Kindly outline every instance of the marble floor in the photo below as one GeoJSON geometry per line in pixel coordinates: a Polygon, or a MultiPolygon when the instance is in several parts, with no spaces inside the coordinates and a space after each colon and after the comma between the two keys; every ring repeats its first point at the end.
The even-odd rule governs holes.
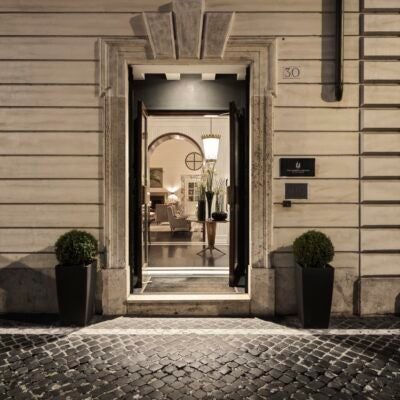
{"type": "Polygon", "coordinates": [[[172,245],[154,244],[150,244],[149,249],[149,267],[198,267],[202,266],[209,267],[224,267],[228,268],[229,264],[229,246],[217,245],[219,249],[226,253],[225,255],[215,251],[211,252],[207,250],[206,252],[201,255],[196,254],[205,247],[203,245],[183,244],[172,245]]]}
{"type": "Polygon", "coordinates": [[[144,275],[143,293],[182,293],[201,294],[240,293],[244,293],[244,289],[231,287],[229,285],[228,276],[162,276],[144,275]]]}
{"type": "Polygon", "coordinates": [[[150,231],[150,243],[158,242],[185,242],[189,243],[194,242],[203,242],[202,236],[202,232],[181,232],[161,231],[160,232],[154,231],[150,231]]]}
{"type": "Polygon", "coordinates": [[[193,226],[192,232],[171,232],[168,224],[155,225],[151,224],[149,236],[150,242],[149,247],[148,268],[143,273],[143,284],[142,293],[182,293],[211,294],[244,292],[244,289],[240,289],[229,287],[229,245],[216,246],[226,254],[214,250],[212,253],[208,250],[199,255],[200,251],[205,248],[204,237],[199,224],[193,226]]]}
{"type": "Polygon", "coordinates": [[[141,293],[194,293],[198,294],[235,293],[243,293],[245,289],[240,289],[229,287],[228,281],[229,275],[229,246],[217,246],[227,254],[222,254],[214,250],[212,253],[208,250],[200,255],[196,254],[205,247],[203,245],[185,244],[151,244],[149,247],[149,258],[148,269],[144,270],[143,275],[144,284],[141,293]]]}

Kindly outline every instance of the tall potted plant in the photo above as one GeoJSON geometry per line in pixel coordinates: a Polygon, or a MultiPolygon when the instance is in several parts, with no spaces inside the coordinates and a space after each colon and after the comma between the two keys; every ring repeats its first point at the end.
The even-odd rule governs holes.
{"type": "Polygon", "coordinates": [[[55,267],[57,292],[60,318],[62,325],[73,325],[84,326],[89,323],[94,311],[94,302],[96,271],[96,258],[98,250],[98,241],[89,233],[84,231],[72,230],[60,236],[55,245],[55,252],[59,264],[55,267]]]}
{"type": "Polygon", "coordinates": [[[209,163],[206,167],[206,173],[205,171],[206,181],[206,191],[205,193],[207,201],[208,215],[207,215],[210,220],[211,218],[212,210],[212,206],[214,195],[214,189],[213,185],[215,170],[215,163],[213,162],[209,162],[209,163]]]}
{"type": "Polygon", "coordinates": [[[206,188],[204,182],[200,182],[198,186],[198,202],[197,213],[197,217],[199,221],[205,221],[206,217],[205,212],[206,214],[206,201],[205,192],[206,188]]]}
{"type": "Polygon", "coordinates": [[[334,254],[334,248],[330,239],[326,235],[321,232],[311,230],[301,235],[294,241],[293,248],[294,256],[296,263],[295,269],[296,279],[296,292],[299,318],[304,328],[328,328],[329,324],[331,309],[334,278],[334,268],[328,263],[332,261],[334,254]]]}
{"type": "Polygon", "coordinates": [[[212,217],[214,220],[221,221],[225,220],[227,218],[227,214],[224,210],[224,199],[226,187],[226,180],[223,178],[219,178],[215,180],[214,189],[216,201],[215,202],[215,212],[212,213],[212,217]]]}

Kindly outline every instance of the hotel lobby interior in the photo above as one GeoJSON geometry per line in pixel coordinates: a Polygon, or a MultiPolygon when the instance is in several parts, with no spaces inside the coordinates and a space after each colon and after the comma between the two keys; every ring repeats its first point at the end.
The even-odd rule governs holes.
{"type": "Polygon", "coordinates": [[[149,117],[148,126],[149,144],[148,148],[149,188],[149,207],[147,228],[148,250],[148,265],[143,271],[143,286],[139,293],[239,293],[244,292],[243,288],[229,286],[229,206],[227,202],[227,190],[229,183],[229,116],[213,114],[211,115],[194,116],[149,117]],[[222,213],[223,220],[216,222],[208,212],[206,189],[212,189],[214,193],[210,210],[214,217],[216,212],[222,213]],[[209,135],[203,134],[209,130],[209,135]]]}

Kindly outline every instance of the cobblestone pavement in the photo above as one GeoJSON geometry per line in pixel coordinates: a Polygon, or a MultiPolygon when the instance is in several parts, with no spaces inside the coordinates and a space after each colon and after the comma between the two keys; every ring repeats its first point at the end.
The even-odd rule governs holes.
{"type": "Polygon", "coordinates": [[[161,318],[154,319],[119,317],[114,319],[100,320],[86,329],[64,328],[49,324],[44,325],[0,320],[0,399],[7,399],[177,399],[386,399],[400,399],[400,318],[333,319],[330,330],[312,331],[297,329],[295,320],[265,321],[259,319],[161,318]]]}

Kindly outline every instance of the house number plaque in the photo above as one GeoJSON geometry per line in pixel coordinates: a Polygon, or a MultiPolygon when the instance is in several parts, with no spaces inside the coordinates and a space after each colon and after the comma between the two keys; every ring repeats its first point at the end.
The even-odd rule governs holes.
{"type": "Polygon", "coordinates": [[[301,70],[300,67],[296,66],[288,66],[283,68],[283,79],[299,79],[301,74],[301,70]]]}

